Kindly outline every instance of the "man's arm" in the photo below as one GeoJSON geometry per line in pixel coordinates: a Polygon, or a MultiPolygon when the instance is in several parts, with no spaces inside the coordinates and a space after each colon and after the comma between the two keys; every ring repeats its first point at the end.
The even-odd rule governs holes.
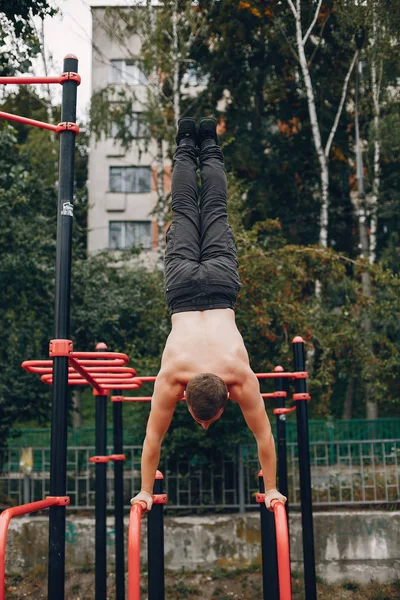
{"type": "Polygon", "coordinates": [[[143,446],[141,464],[141,492],[130,502],[135,503],[143,500],[146,502],[148,510],[150,510],[155,476],[159,463],[162,442],[171,422],[177,401],[182,398],[184,391],[184,386],[175,380],[174,376],[170,376],[167,372],[161,370],[155,382],[153,395],[151,403],[151,409],[146,430],[146,435],[143,446]]]}
{"type": "Polygon", "coordinates": [[[240,406],[244,417],[248,426],[253,433],[257,443],[259,459],[263,473],[266,497],[266,502],[267,508],[270,508],[271,500],[276,499],[286,503],[286,498],[277,491],[276,486],[276,456],[275,445],[268,416],[266,412],[264,402],[261,396],[259,382],[249,367],[243,375],[243,384],[231,386],[230,391],[230,395],[240,406]]]}

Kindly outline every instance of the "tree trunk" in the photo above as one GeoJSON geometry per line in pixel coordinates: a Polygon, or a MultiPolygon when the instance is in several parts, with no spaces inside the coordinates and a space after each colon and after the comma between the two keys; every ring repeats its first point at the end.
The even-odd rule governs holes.
{"type": "Polygon", "coordinates": [[[82,408],[81,391],[78,387],[74,387],[72,394],[73,414],[72,422],[73,420],[73,430],[80,429],[82,425],[82,408]]]}
{"type": "Polygon", "coordinates": [[[321,195],[320,224],[320,229],[319,244],[323,247],[327,247],[328,243],[328,215],[329,197],[328,193],[329,189],[329,174],[327,161],[322,144],[321,137],[316,108],[313,86],[304,47],[301,22],[301,4],[299,0],[297,2],[297,10],[295,15],[296,29],[296,37],[300,64],[306,89],[309,114],[314,144],[316,151],[320,167],[321,195]]]}
{"type": "Polygon", "coordinates": [[[347,385],[344,403],[343,407],[342,418],[344,420],[348,420],[352,419],[353,411],[354,398],[355,386],[355,378],[353,374],[352,374],[349,380],[347,385]]]}
{"type": "Polygon", "coordinates": [[[173,3],[172,24],[173,42],[172,46],[173,58],[173,101],[174,117],[175,125],[178,126],[180,115],[180,106],[179,71],[179,57],[178,34],[177,26],[178,24],[178,4],[177,0],[174,0],[173,3]]]}
{"type": "Polygon", "coordinates": [[[162,271],[164,267],[165,239],[164,231],[165,229],[165,224],[166,202],[164,190],[164,166],[163,143],[162,137],[159,137],[157,141],[157,214],[158,236],[158,266],[162,271]]]}

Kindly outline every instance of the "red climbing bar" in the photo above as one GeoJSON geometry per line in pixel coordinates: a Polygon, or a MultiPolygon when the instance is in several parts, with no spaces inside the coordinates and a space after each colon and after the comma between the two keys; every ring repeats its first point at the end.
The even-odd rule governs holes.
{"type": "MultiPolygon", "coordinates": [[[[274,514],[277,552],[278,566],[279,592],[279,596],[280,600],[292,600],[291,580],[290,559],[290,553],[289,536],[286,511],[283,503],[276,501],[272,501],[272,505],[274,514]]],[[[265,501],[265,493],[256,493],[256,502],[262,505],[265,501]]]]}
{"type": "Polygon", "coordinates": [[[74,131],[75,135],[79,133],[79,127],[76,123],[68,122],[63,122],[56,125],[43,122],[13,114],[0,111],[0,118],[25,124],[48,130],[53,131],[59,134],[63,131],[68,130],[74,131]]]}
{"type": "Polygon", "coordinates": [[[5,600],[5,569],[6,547],[7,536],[10,520],[14,517],[35,512],[54,506],[65,506],[70,504],[70,497],[53,497],[49,496],[44,500],[35,502],[9,508],[3,511],[0,516],[0,600],[5,600]]]}
{"type": "Polygon", "coordinates": [[[78,85],[81,83],[81,78],[79,74],[72,72],[67,72],[60,75],[62,76],[52,77],[0,77],[0,83],[5,85],[10,84],[18,85],[31,84],[62,84],[68,80],[72,80],[76,81],[78,85]]]}
{"type": "Polygon", "coordinates": [[[51,131],[58,132],[58,126],[51,124],[20,116],[1,111],[0,112],[0,118],[6,119],[12,121],[34,126],[39,128],[46,129],[51,131]]]}
{"type": "Polygon", "coordinates": [[[290,553],[288,529],[286,511],[283,503],[277,501],[273,505],[275,520],[277,550],[279,581],[279,590],[280,600],[292,600],[290,560],[290,553]]]}
{"type": "Polygon", "coordinates": [[[145,503],[140,502],[132,506],[130,514],[128,537],[128,600],[140,600],[140,547],[141,525],[141,518],[143,513],[146,509],[145,503]]]}

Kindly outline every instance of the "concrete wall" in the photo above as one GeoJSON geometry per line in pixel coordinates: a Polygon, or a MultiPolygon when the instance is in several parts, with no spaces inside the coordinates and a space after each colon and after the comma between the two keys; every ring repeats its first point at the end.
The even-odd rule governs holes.
{"type": "MultiPolygon", "coordinates": [[[[314,519],[316,549],[317,573],[323,578],[331,582],[342,581],[356,581],[362,583],[375,579],[385,583],[398,578],[400,571],[400,512],[375,512],[352,512],[316,513],[314,519]]],[[[235,567],[261,563],[259,517],[256,512],[242,516],[238,515],[190,517],[165,517],[165,545],[166,567],[170,569],[208,567],[212,566],[235,567]]],[[[7,572],[14,572],[47,561],[47,539],[48,521],[46,517],[26,517],[12,520],[9,531],[7,549],[7,572]]],[[[69,516],[67,524],[67,570],[94,564],[94,518],[69,516]]],[[[300,515],[295,515],[290,518],[292,565],[295,570],[302,570],[302,541],[300,515]]],[[[114,539],[113,518],[108,520],[107,547],[112,560],[114,539]]],[[[143,548],[143,560],[146,560],[145,519],[142,528],[143,548]]]]}

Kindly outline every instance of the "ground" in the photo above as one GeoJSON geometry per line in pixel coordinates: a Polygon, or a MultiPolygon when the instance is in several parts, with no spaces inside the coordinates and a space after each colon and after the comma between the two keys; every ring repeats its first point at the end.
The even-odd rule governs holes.
{"type": "MultiPolygon", "coordinates": [[[[259,599],[262,583],[259,568],[255,569],[250,568],[230,571],[218,568],[195,573],[182,571],[178,572],[167,572],[166,579],[166,600],[252,600],[259,599]]],[[[318,600],[400,600],[400,580],[395,583],[385,585],[372,582],[365,586],[349,582],[342,584],[329,585],[318,581],[318,600]]],[[[47,597],[46,590],[46,570],[42,566],[33,569],[21,576],[8,576],[7,581],[7,600],[19,600],[26,598],[33,600],[43,600],[47,597]]],[[[94,600],[94,572],[89,568],[67,574],[66,589],[66,600],[94,600]]],[[[293,600],[304,600],[303,582],[300,574],[293,572],[293,600]]],[[[107,600],[115,600],[115,582],[114,577],[111,572],[108,579],[109,593],[107,600]]],[[[142,588],[142,600],[147,599],[146,577],[143,577],[142,588]]]]}

